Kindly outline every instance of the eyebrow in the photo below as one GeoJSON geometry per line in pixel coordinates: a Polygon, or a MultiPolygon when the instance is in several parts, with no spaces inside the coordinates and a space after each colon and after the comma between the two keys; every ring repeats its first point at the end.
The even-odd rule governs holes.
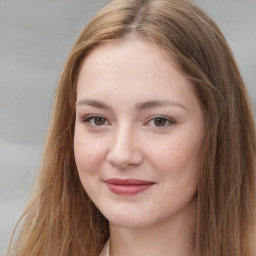
{"type": "Polygon", "coordinates": [[[100,101],[91,99],[81,99],[83,100],[78,100],[80,101],[76,102],[76,106],[83,105],[93,106],[93,107],[105,109],[110,110],[112,109],[111,106],[108,105],[100,101]]]}
{"type": "MultiPolygon", "coordinates": [[[[150,109],[151,108],[167,106],[176,106],[188,111],[188,110],[185,106],[180,103],[170,100],[151,100],[153,101],[148,101],[136,104],[135,107],[138,110],[150,109]]],[[[99,108],[110,110],[112,110],[112,107],[109,105],[100,101],[91,99],[83,99],[76,102],[76,106],[82,105],[86,105],[94,107],[99,108]]]]}
{"type": "Polygon", "coordinates": [[[136,104],[136,109],[141,110],[150,108],[166,106],[177,106],[182,108],[187,111],[189,110],[186,107],[180,103],[170,100],[152,100],[154,101],[149,101],[141,103],[136,104]]]}

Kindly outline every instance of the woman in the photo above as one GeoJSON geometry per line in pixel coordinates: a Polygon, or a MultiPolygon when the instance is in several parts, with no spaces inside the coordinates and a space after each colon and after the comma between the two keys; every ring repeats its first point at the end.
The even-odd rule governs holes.
{"type": "Polygon", "coordinates": [[[7,255],[197,255],[217,256],[215,255],[253,256],[255,251],[255,130],[252,113],[245,87],[230,50],[223,36],[213,21],[196,6],[186,0],[114,0],[96,15],[81,34],[70,53],[59,82],[50,126],[38,178],[29,203],[23,215],[24,223],[16,243],[7,255]]]}

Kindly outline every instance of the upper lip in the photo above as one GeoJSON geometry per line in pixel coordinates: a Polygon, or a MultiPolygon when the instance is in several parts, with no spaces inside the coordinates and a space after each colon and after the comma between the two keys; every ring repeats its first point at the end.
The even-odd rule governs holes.
{"type": "Polygon", "coordinates": [[[116,178],[113,178],[105,180],[106,183],[120,185],[139,185],[154,184],[154,182],[150,181],[135,179],[122,179],[116,178]]]}

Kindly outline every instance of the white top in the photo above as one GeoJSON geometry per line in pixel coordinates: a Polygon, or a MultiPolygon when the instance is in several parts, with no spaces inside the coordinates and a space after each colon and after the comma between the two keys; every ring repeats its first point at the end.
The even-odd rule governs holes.
{"type": "Polygon", "coordinates": [[[109,256],[109,240],[108,240],[105,245],[100,255],[98,256],[109,256]]]}

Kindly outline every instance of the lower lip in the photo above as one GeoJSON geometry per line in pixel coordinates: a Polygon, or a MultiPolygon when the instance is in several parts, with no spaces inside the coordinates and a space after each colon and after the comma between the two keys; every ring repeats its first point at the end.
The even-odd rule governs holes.
{"type": "Polygon", "coordinates": [[[121,184],[117,184],[107,183],[107,185],[110,191],[116,194],[123,195],[134,195],[139,193],[151,187],[154,184],[124,184],[126,185],[121,184]]]}

